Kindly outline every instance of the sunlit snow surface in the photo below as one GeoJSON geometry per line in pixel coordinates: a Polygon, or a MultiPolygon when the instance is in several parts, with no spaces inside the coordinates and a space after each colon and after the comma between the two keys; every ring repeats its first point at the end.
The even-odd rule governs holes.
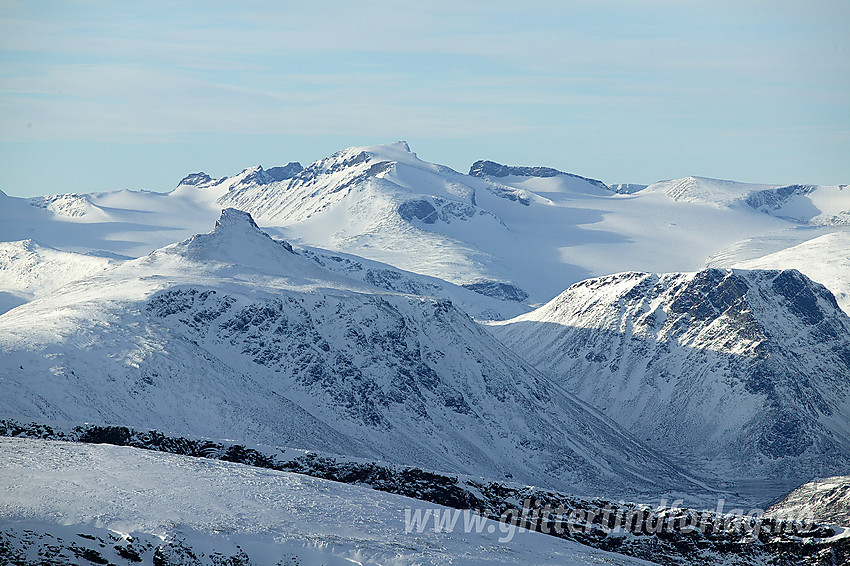
{"type": "Polygon", "coordinates": [[[405,533],[405,508],[447,509],[407,498],[295,474],[253,468],[237,464],[158,453],[123,447],[0,438],[0,530],[23,529],[63,532],[57,525],[70,525],[66,538],[73,540],[75,532],[99,534],[96,529],[108,529],[136,536],[143,532],[164,537],[183,537],[197,551],[234,553],[238,544],[256,564],[274,564],[294,556],[305,566],[316,564],[487,564],[636,565],[649,563],[536,533],[518,532],[508,543],[499,523],[488,522],[481,533],[465,533],[463,528],[435,534],[432,524],[422,532],[405,533]]]}
{"type": "Polygon", "coordinates": [[[99,250],[136,257],[205,229],[225,206],[250,212],[262,227],[295,243],[345,252],[458,284],[508,282],[529,295],[523,305],[543,303],[580,279],[629,270],[661,272],[697,270],[711,257],[738,246],[745,250],[736,257],[754,258],[750,244],[766,238],[783,242],[783,248],[850,225],[850,190],[847,186],[755,185],[695,177],[660,182],[628,195],[575,176],[478,178],[421,160],[402,142],[380,146],[349,148],[312,164],[290,178],[275,181],[258,166],[219,181],[192,175],[170,194],[125,191],[19,199],[0,195],[0,241],[34,239],[43,245],[71,251],[99,250]]]}
{"type": "Polygon", "coordinates": [[[822,235],[799,244],[761,257],[737,262],[733,266],[748,269],[763,269],[794,268],[798,269],[812,279],[821,283],[832,291],[843,310],[850,315],[850,231],[840,231],[822,235]]]}

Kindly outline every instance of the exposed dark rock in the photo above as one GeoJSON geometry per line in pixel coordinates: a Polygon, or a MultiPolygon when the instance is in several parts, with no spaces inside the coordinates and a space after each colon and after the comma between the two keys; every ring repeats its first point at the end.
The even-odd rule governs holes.
{"type": "Polygon", "coordinates": [[[765,212],[769,212],[781,208],[789,198],[795,195],[806,195],[814,191],[818,187],[806,185],[790,185],[786,186],[756,191],[748,195],[745,200],[746,204],[755,209],[765,212]]]}
{"type": "Polygon", "coordinates": [[[205,185],[210,183],[214,180],[210,176],[203,172],[196,173],[192,173],[188,175],[181,180],[179,184],[182,185],[196,186],[205,185]]]}
{"type": "Polygon", "coordinates": [[[274,167],[265,170],[266,175],[273,181],[277,182],[295,177],[299,173],[304,169],[299,162],[291,162],[286,165],[274,167]]]}
{"type": "Polygon", "coordinates": [[[497,178],[511,176],[534,177],[540,177],[545,178],[559,176],[566,176],[580,179],[605,190],[611,190],[608,186],[601,181],[584,177],[577,175],[560,171],[554,168],[544,167],[509,166],[486,160],[478,160],[470,168],[468,175],[478,177],[493,177],[497,178]]]}
{"type": "Polygon", "coordinates": [[[528,293],[512,284],[503,282],[482,280],[477,282],[462,285],[463,287],[480,294],[503,300],[518,302],[522,302],[528,298],[528,293]]]}
{"type": "Polygon", "coordinates": [[[434,224],[438,218],[438,212],[431,203],[423,199],[413,199],[405,202],[399,205],[398,212],[402,219],[411,222],[415,219],[427,224],[434,224]]]}

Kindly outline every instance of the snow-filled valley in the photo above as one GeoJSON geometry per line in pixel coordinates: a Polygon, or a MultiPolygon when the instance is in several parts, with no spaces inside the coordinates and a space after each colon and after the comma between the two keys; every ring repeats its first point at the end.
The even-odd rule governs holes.
{"type": "MultiPolygon", "coordinates": [[[[253,167],[221,180],[191,173],[169,194],[133,191],[17,198],[0,193],[0,418],[24,423],[131,427],[173,435],[317,451],[362,461],[527,485],[577,496],[647,504],[679,500],[701,509],[720,499],[758,510],[787,496],[796,510],[823,487],[791,489],[817,478],[850,474],[850,186],[756,185],[693,177],[642,185],[614,185],[545,167],[514,167],[478,160],[467,174],[421,160],[402,141],[390,145],[348,148],[307,166],[253,167]]],[[[241,551],[255,563],[478,563],[638,564],[649,563],[826,564],[847,549],[840,535],[809,534],[831,546],[803,552],[800,541],[764,539],[758,556],[739,546],[727,558],[722,540],[698,556],[624,539],[583,540],[624,557],[533,532],[499,543],[500,522],[488,536],[463,533],[404,533],[403,510],[417,501],[319,478],[122,447],[0,438],[0,552],[26,554],[59,546],[70,563],[99,548],[120,564],[128,540],[111,531],[134,532],[147,561],[161,545],[175,563],[189,562],[186,547],[211,558],[218,551],[235,560],[241,551]]]]}

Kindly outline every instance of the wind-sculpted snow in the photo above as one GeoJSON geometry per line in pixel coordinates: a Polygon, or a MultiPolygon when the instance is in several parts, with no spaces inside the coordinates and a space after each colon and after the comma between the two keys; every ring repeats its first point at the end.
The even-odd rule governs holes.
{"type": "Polygon", "coordinates": [[[227,209],[211,233],[198,235],[23,305],[0,317],[0,360],[4,377],[0,384],[0,410],[7,415],[28,418],[109,423],[315,449],[445,470],[498,477],[510,474],[519,481],[586,493],[654,493],[703,489],[671,464],[525,364],[446,299],[390,293],[323,268],[260,231],[246,213],[227,209]]]}
{"type": "Polygon", "coordinates": [[[672,274],[626,273],[579,282],[536,311],[490,327],[495,334],[539,368],[657,449],[708,460],[731,477],[783,477],[798,480],[845,470],[850,463],[850,320],[827,289],[795,271],[708,270],[695,273],[672,274]]]}

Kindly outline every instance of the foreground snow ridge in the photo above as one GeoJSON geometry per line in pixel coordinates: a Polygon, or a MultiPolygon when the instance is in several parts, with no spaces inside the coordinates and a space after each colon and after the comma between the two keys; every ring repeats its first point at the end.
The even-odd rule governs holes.
{"type": "MultiPolygon", "coordinates": [[[[134,552],[149,559],[158,551],[167,564],[193,563],[189,551],[203,564],[216,564],[216,555],[249,558],[252,564],[517,564],[598,564],[638,565],[645,562],[532,532],[517,532],[508,546],[498,541],[500,534],[440,531],[405,532],[404,510],[422,507],[416,500],[294,474],[220,462],[104,445],[88,445],[5,438],[0,439],[0,482],[7,487],[0,508],[1,540],[15,552],[27,553],[62,538],[68,548],[75,544],[80,557],[95,557],[95,553],[119,564],[132,563],[126,556],[134,552]],[[105,541],[107,548],[91,545],[89,536],[105,541]],[[24,543],[25,538],[46,537],[43,542],[24,543]]],[[[76,563],[76,554],[65,563],[76,563]]]]}
{"type": "MultiPolygon", "coordinates": [[[[0,466],[0,481],[7,481],[26,468],[29,480],[12,484],[0,513],[0,547],[18,563],[41,563],[33,556],[50,557],[58,564],[75,563],[74,557],[97,562],[104,556],[147,562],[152,555],[155,564],[184,564],[192,554],[202,565],[226,555],[241,564],[277,564],[282,556],[312,563],[321,558],[335,565],[336,556],[365,563],[407,564],[412,554],[426,563],[441,563],[456,552],[455,540],[464,547],[451,563],[502,563],[503,557],[528,557],[578,565],[605,558],[605,563],[632,564],[630,560],[592,551],[576,542],[651,560],[709,566],[722,554],[726,564],[775,564],[778,557],[821,565],[828,556],[847,556],[850,549],[841,529],[794,521],[760,518],[759,511],[725,510],[721,499],[716,510],[696,511],[662,503],[659,508],[576,498],[528,488],[467,483],[470,498],[463,505],[486,505],[491,511],[449,508],[367,489],[268,469],[276,461],[232,444],[221,457],[253,461],[265,468],[141,451],[134,448],[17,438],[0,439],[0,452],[9,457],[0,466]],[[486,491],[491,501],[472,503],[486,491]],[[556,540],[527,538],[544,534],[556,540]],[[407,536],[403,553],[396,546],[407,536]],[[339,498],[347,503],[333,510],[339,498]],[[477,551],[467,545],[477,541],[477,551]],[[52,519],[37,519],[45,513],[52,519]]],[[[352,481],[381,471],[372,464],[305,459],[303,452],[296,466],[352,481]]],[[[124,439],[150,442],[153,449],[210,450],[213,445],[149,433],[124,439]]],[[[78,427],[90,442],[120,438],[121,430],[88,426],[78,427]]],[[[419,489],[430,490],[425,479],[436,480],[430,495],[442,498],[438,475],[418,472],[419,489]]],[[[49,427],[31,425],[22,429],[5,423],[6,432],[52,434],[49,427]]],[[[410,490],[408,483],[388,484],[384,479],[380,491],[410,490]]]]}

